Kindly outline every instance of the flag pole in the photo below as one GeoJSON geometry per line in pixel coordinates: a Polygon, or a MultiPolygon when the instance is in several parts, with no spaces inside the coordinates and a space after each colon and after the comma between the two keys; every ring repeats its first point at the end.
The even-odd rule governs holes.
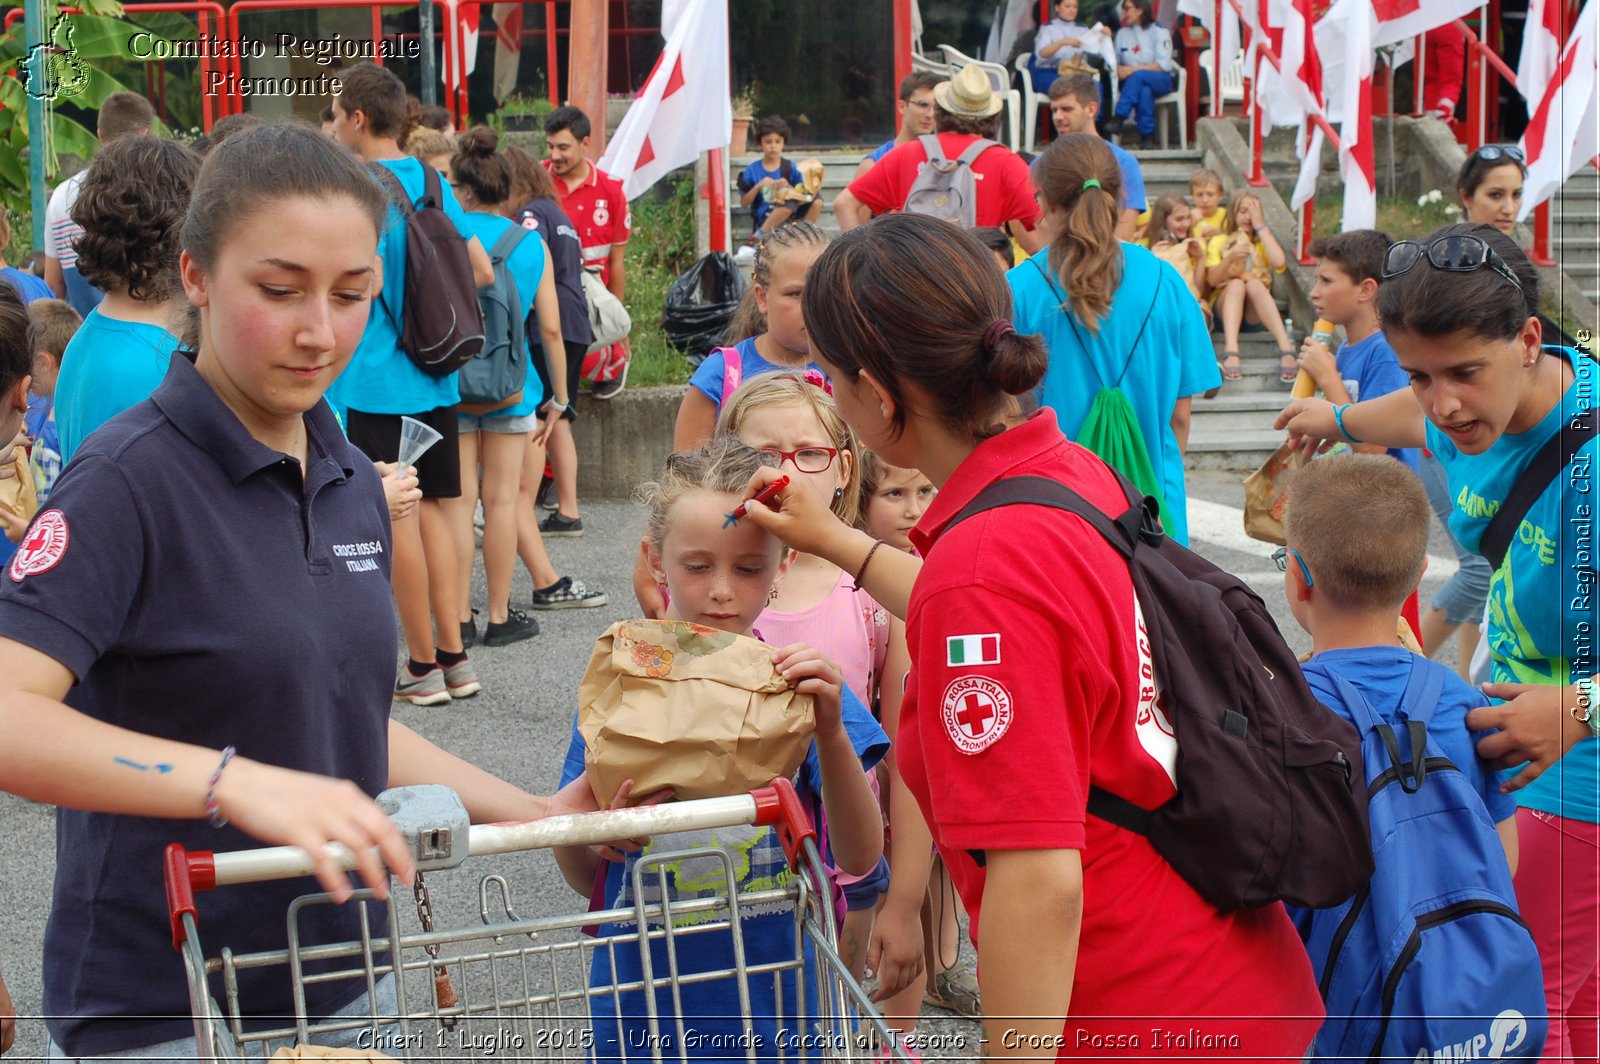
{"type": "Polygon", "coordinates": [[[726,252],[730,250],[728,236],[729,225],[728,212],[728,177],[725,150],[719,146],[708,151],[707,186],[709,205],[709,247],[712,252],[726,252]]]}

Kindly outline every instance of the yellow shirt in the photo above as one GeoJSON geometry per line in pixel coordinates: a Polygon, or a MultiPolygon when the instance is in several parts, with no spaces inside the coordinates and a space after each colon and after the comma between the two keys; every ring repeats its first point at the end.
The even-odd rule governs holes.
{"type": "Polygon", "coordinates": [[[1230,247],[1239,242],[1248,242],[1253,252],[1246,262],[1245,268],[1236,276],[1253,278],[1267,285],[1271,284],[1273,272],[1283,272],[1284,266],[1277,267],[1276,271],[1271,267],[1262,242],[1240,232],[1229,234],[1219,234],[1210,238],[1207,244],[1205,264],[1208,268],[1222,263],[1230,247]]]}
{"type": "Polygon", "coordinates": [[[1209,215],[1197,216],[1193,228],[1193,234],[1203,240],[1222,233],[1226,217],[1226,209],[1220,205],[1209,215]]]}

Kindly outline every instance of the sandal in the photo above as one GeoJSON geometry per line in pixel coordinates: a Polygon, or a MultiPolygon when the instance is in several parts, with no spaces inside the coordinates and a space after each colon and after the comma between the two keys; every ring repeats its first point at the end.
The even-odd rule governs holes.
{"type": "Polygon", "coordinates": [[[1239,352],[1230,351],[1224,353],[1219,362],[1224,379],[1235,381],[1243,379],[1242,362],[1239,352]]]}
{"type": "Polygon", "coordinates": [[[1280,362],[1279,377],[1280,383],[1293,384],[1297,378],[1299,372],[1298,357],[1292,352],[1279,352],[1280,362]]]}
{"type": "Polygon", "coordinates": [[[968,1019],[981,1020],[982,1016],[979,993],[973,968],[968,965],[959,965],[938,973],[935,977],[935,989],[924,993],[924,1004],[951,1011],[968,1019]]]}

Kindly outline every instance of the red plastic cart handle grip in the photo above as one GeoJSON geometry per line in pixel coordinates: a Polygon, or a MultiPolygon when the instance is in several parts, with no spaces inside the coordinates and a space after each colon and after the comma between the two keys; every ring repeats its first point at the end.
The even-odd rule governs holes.
{"type": "Polygon", "coordinates": [[[802,842],[807,839],[816,842],[817,832],[790,781],[784,778],[775,778],[768,787],[751,792],[756,804],[755,825],[774,826],[792,870],[799,872],[802,842]]]}
{"type": "Polygon", "coordinates": [[[214,889],[216,881],[214,852],[206,851],[189,852],[178,843],[168,844],[164,853],[165,887],[173,938],[174,949],[181,950],[186,939],[182,918],[184,914],[198,918],[193,895],[196,890],[204,891],[214,889]]]}

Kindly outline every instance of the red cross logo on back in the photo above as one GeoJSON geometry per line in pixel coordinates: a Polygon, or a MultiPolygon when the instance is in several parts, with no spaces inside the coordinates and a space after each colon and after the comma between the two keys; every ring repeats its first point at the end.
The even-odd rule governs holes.
{"type": "Polygon", "coordinates": [[[967,675],[957,678],[948,686],[943,697],[942,716],[948,736],[958,749],[969,754],[979,753],[1000,739],[1009,728],[1012,718],[1011,696],[1003,684],[988,677],[967,675]]]}

